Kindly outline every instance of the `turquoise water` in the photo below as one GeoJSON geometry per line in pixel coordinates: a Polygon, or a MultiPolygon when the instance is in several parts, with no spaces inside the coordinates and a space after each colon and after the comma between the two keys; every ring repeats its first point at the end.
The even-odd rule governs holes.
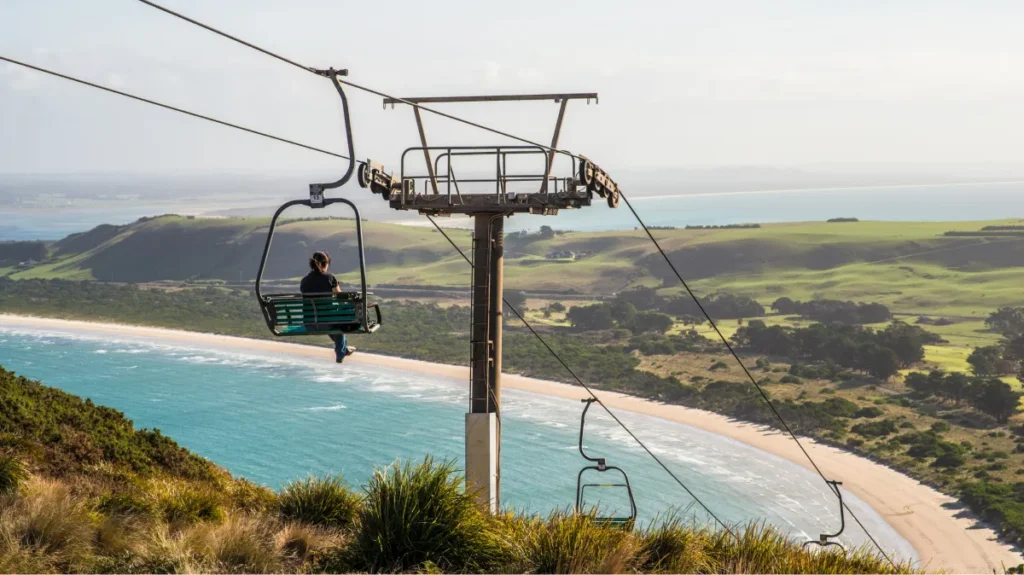
{"type": "MultiPolygon", "coordinates": [[[[351,482],[365,482],[375,467],[426,455],[462,460],[467,383],[458,380],[309,359],[168,344],[141,338],[112,339],[82,334],[0,326],[0,366],[122,411],[140,427],[158,428],[181,444],[244,477],[272,487],[308,473],[341,472],[351,482]]],[[[815,536],[838,526],[837,502],[817,476],[794,464],[738,442],[685,425],[622,411],[620,416],[720,518],[731,523],[763,519],[798,537],[815,536]]],[[[576,475],[584,462],[577,451],[580,403],[506,389],[503,393],[502,504],[540,514],[573,503],[576,475]]],[[[701,522],[708,521],[683,491],[605,415],[596,413],[588,418],[587,449],[629,472],[642,520],[675,509],[701,522]]],[[[916,557],[911,547],[867,505],[847,492],[848,503],[885,547],[904,557],[916,557]]],[[[600,498],[602,506],[614,511],[626,501],[608,491],[600,498]]],[[[858,527],[848,524],[845,542],[859,545],[867,539],[858,527]]]]}

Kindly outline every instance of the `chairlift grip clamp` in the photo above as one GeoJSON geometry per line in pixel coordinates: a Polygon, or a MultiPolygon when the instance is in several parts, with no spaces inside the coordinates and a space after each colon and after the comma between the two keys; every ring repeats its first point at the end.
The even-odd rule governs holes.
{"type": "Polygon", "coordinates": [[[312,67],[308,68],[311,72],[317,75],[330,78],[338,76],[348,76],[348,69],[344,69],[336,70],[334,68],[322,69],[317,69],[312,67]]]}

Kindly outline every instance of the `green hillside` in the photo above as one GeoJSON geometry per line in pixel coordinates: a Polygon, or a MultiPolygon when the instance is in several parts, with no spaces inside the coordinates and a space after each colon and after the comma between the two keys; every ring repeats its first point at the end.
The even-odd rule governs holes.
{"type": "Polygon", "coordinates": [[[379,470],[363,489],[354,489],[338,477],[298,479],[277,492],[235,478],[154,431],[136,430],[121,413],[0,370],[0,550],[0,572],[25,573],[95,572],[99,573],[456,572],[513,572],[632,573],[641,572],[872,573],[913,572],[905,562],[893,568],[881,557],[862,549],[851,554],[807,552],[773,528],[759,525],[735,526],[738,540],[721,531],[672,520],[636,529],[597,525],[590,516],[556,511],[546,518],[507,513],[492,517],[484,514],[462,487],[462,479],[450,463],[395,464],[379,470]]]}
{"type": "MultiPolygon", "coordinates": [[[[1024,236],[1010,232],[980,230],[985,226],[1014,224],[1020,220],[986,222],[926,223],[901,222],[789,223],[742,229],[662,229],[654,232],[678,268],[703,294],[724,291],[747,295],[768,304],[781,295],[807,300],[818,298],[853,299],[887,304],[897,312],[972,316],[982,310],[1021,302],[1016,287],[1024,283],[1024,236]]],[[[253,280],[269,223],[264,219],[193,219],[165,215],[124,226],[102,226],[52,244],[47,261],[28,268],[6,267],[0,273],[16,279],[53,278],[131,282],[220,280],[234,282],[253,280]]],[[[546,290],[575,290],[584,294],[608,295],[637,284],[662,288],[669,294],[679,290],[676,280],[641,230],[628,231],[509,234],[506,243],[506,288],[534,292],[546,290]],[[548,257],[559,252],[573,252],[575,259],[548,257]]],[[[430,228],[368,222],[363,225],[370,284],[465,287],[469,280],[469,269],[440,234],[430,228]]],[[[355,281],[354,223],[350,220],[289,221],[278,227],[267,272],[269,279],[297,278],[305,273],[309,252],[324,249],[333,255],[332,270],[348,282],[355,281]]],[[[469,233],[461,229],[448,232],[463,249],[469,248],[469,233]]]]}

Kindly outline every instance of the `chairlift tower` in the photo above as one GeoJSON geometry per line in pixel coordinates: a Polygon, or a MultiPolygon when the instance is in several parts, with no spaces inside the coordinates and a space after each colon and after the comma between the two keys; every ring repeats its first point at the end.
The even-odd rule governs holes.
{"type": "Polygon", "coordinates": [[[597,100],[597,93],[438,97],[384,99],[384,106],[412,105],[421,145],[403,151],[399,174],[388,173],[383,165],[367,160],[358,171],[359,184],[384,198],[395,210],[415,210],[424,215],[446,217],[460,213],[474,218],[472,253],[470,392],[465,424],[465,469],[467,489],[475,494],[480,504],[494,514],[500,506],[500,420],[502,352],[504,218],[518,213],[556,216],[560,210],[588,207],[595,193],[606,200],[610,208],[618,205],[619,189],[609,175],[585,157],[557,150],[567,105],[570,100],[597,100]],[[552,101],[560,105],[549,148],[535,145],[460,146],[429,146],[418,105],[457,103],[518,102],[524,101],[552,101]]]}

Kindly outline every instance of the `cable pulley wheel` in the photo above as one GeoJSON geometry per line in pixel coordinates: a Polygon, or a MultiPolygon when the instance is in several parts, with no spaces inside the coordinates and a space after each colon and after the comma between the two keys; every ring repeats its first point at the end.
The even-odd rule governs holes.
{"type": "Polygon", "coordinates": [[[368,163],[362,163],[358,171],[358,183],[360,187],[365,188],[371,187],[370,186],[372,179],[371,169],[368,163]]]}
{"type": "Polygon", "coordinates": [[[588,160],[583,160],[580,162],[579,173],[579,179],[587,188],[591,188],[594,182],[594,175],[591,162],[588,160]]]}

